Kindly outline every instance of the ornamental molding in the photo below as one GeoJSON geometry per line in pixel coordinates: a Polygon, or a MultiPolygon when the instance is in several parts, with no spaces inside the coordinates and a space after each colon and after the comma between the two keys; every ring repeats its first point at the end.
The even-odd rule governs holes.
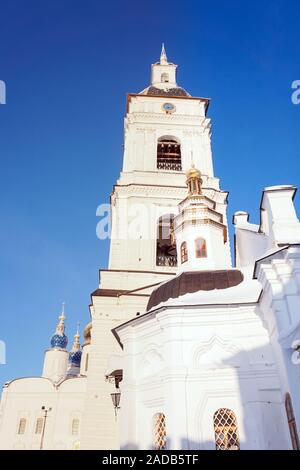
{"type": "Polygon", "coordinates": [[[206,366],[210,368],[217,367],[221,367],[230,368],[238,367],[242,362],[245,364],[247,357],[244,351],[243,351],[236,345],[231,342],[227,341],[216,335],[213,335],[208,341],[204,342],[200,345],[195,346],[192,355],[192,360],[193,368],[196,369],[200,367],[206,366]],[[224,363],[224,357],[232,362],[224,363]],[[241,360],[241,355],[243,356],[243,360],[241,360]],[[239,361],[236,359],[240,357],[239,361]]]}
{"type": "Polygon", "coordinates": [[[204,126],[205,122],[203,121],[202,120],[201,127],[201,131],[192,130],[188,130],[184,129],[182,133],[184,133],[182,134],[189,137],[193,137],[202,136],[203,134],[203,130],[205,130],[209,128],[210,123],[209,122],[205,123],[208,125],[204,126]]]}
{"type": "MultiPolygon", "coordinates": [[[[124,195],[128,196],[129,195],[134,196],[139,195],[147,196],[151,195],[168,196],[176,197],[174,198],[180,202],[187,196],[187,186],[179,186],[157,185],[133,183],[126,185],[115,185],[114,191],[112,194],[112,198],[124,195]]],[[[205,196],[213,200],[218,203],[226,205],[226,200],[228,193],[213,189],[213,188],[206,189],[202,188],[205,196]]]]}
{"type": "MultiPolygon", "coordinates": [[[[159,411],[162,412],[164,412],[164,398],[162,397],[154,397],[156,398],[143,400],[143,404],[147,407],[150,408],[159,407],[159,411]]],[[[161,384],[160,382],[160,386],[161,388],[161,384]]]]}
{"type": "Polygon", "coordinates": [[[131,196],[138,196],[149,197],[149,195],[157,196],[161,197],[168,196],[174,197],[178,202],[185,197],[187,192],[187,188],[185,187],[180,188],[180,187],[155,186],[147,185],[133,185],[127,186],[119,186],[115,187],[115,190],[112,196],[114,197],[131,196]]]}
{"type": "Polygon", "coordinates": [[[136,132],[139,133],[146,133],[151,134],[156,133],[157,129],[156,128],[144,127],[136,127],[136,132]]]}
{"type": "Polygon", "coordinates": [[[142,120],[146,122],[155,122],[162,121],[167,123],[171,121],[179,124],[183,122],[194,123],[195,126],[200,127],[206,127],[210,125],[211,120],[205,117],[201,116],[190,115],[174,113],[172,114],[145,113],[144,113],[133,113],[128,115],[127,119],[129,124],[135,124],[142,120]]]}

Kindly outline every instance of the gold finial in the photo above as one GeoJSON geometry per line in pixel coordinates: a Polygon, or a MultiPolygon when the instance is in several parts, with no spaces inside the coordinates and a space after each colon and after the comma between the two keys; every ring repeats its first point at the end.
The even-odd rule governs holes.
{"type": "Polygon", "coordinates": [[[57,332],[64,333],[65,327],[65,302],[63,302],[62,305],[62,311],[59,317],[59,322],[57,326],[57,332]]]}

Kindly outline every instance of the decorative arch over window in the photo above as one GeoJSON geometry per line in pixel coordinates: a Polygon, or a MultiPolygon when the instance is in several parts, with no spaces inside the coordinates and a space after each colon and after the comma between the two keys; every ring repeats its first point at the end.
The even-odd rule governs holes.
{"type": "Polygon", "coordinates": [[[182,241],[180,249],[181,259],[181,264],[182,264],[187,261],[188,261],[188,252],[187,243],[182,241]]]}
{"type": "Polygon", "coordinates": [[[19,421],[18,430],[18,434],[24,434],[26,429],[26,420],[25,418],[21,418],[19,421]]]}
{"type": "Polygon", "coordinates": [[[215,436],[216,450],[239,450],[240,448],[236,418],[234,412],[229,409],[225,408],[221,408],[215,412],[214,417],[214,426],[215,436]]]}
{"type": "Polygon", "coordinates": [[[79,433],[79,420],[78,418],[74,418],[72,421],[72,435],[78,435],[79,433]]]}
{"type": "Polygon", "coordinates": [[[166,419],[164,414],[162,413],[158,413],[154,415],[154,448],[157,450],[165,450],[166,448],[166,419]]]}
{"type": "Polygon", "coordinates": [[[169,81],[169,74],[167,73],[162,73],[161,76],[161,82],[166,83],[170,82],[169,81]]]}
{"type": "Polygon", "coordinates": [[[36,423],[35,430],[35,434],[40,434],[42,433],[43,423],[43,418],[37,418],[36,423]]]}
{"type": "Polygon", "coordinates": [[[165,214],[158,219],[157,234],[156,264],[158,266],[166,266],[173,267],[177,266],[177,259],[176,246],[173,240],[173,226],[174,214],[165,214]]]}
{"type": "Polygon", "coordinates": [[[296,422],[294,414],[293,409],[291,398],[289,393],[287,393],[285,397],[285,405],[288,423],[293,449],[294,450],[300,450],[300,446],[299,441],[297,429],[296,422]]]}
{"type": "Polygon", "coordinates": [[[158,139],[157,148],[157,169],[176,171],[182,171],[181,156],[181,149],[180,142],[175,137],[169,136],[163,136],[158,139]]]}
{"type": "Polygon", "coordinates": [[[206,240],[203,238],[200,237],[195,240],[195,252],[196,258],[205,258],[207,257],[207,253],[206,240]]]}

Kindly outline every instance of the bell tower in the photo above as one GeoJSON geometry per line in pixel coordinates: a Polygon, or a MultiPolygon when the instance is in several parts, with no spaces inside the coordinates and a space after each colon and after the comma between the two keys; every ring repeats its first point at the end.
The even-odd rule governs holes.
{"type": "Polygon", "coordinates": [[[213,191],[219,191],[219,181],[214,177],[211,150],[211,124],[207,114],[209,99],[192,97],[184,88],[177,84],[176,75],[177,65],[168,61],[164,46],[163,45],[159,62],[152,65],[151,85],[138,93],[128,95],[124,128],[124,149],[123,168],[112,195],[112,232],[109,263],[109,269],[141,270],[170,272],[176,265],[176,261],[166,242],[170,225],[177,212],[177,206],[185,195],[185,172],[191,167],[192,159],[203,175],[203,184],[213,191]],[[159,244],[158,241],[162,224],[164,233],[159,244]]]}
{"type": "MultiPolygon", "coordinates": [[[[207,116],[209,98],[194,97],[177,83],[177,66],[169,61],[163,44],[159,61],[151,66],[151,84],[140,92],[128,94],[124,124],[124,150],[122,170],[111,195],[111,236],[108,269],[101,269],[99,287],[92,293],[90,309],[92,321],[88,368],[88,389],[81,449],[109,449],[118,448],[117,427],[110,395],[114,390],[113,382],[106,381],[108,356],[121,353],[110,329],[144,311],[153,288],[176,274],[178,269],[177,251],[171,238],[174,220],[178,213],[178,205],[186,196],[185,172],[191,167],[192,160],[201,173],[203,194],[211,199],[217,212],[221,214],[223,224],[227,225],[226,217],[227,193],[220,191],[218,179],[214,177],[211,149],[211,121],[207,116]]],[[[228,241],[224,240],[225,250],[230,258],[228,241]]]]}
{"type": "Polygon", "coordinates": [[[152,65],[151,85],[165,91],[171,88],[177,88],[176,77],[176,73],[177,65],[168,62],[164,45],[163,43],[160,57],[160,61],[152,65]]]}

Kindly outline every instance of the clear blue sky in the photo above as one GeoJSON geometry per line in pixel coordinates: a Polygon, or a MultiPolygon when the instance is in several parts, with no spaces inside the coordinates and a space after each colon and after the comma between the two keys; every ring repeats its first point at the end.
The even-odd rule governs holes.
{"type": "MultiPolygon", "coordinates": [[[[212,98],[209,114],[213,121],[213,149],[215,172],[221,179],[222,188],[229,191],[229,221],[235,210],[249,210],[253,222],[258,222],[258,208],[262,189],[267,185],[292,184],[300,186],[299,141],[300,106],[291,104],[291,82],[300,78],[299,61],[299,21],[300,7],[298,1],[270,1],[172,0],[144,2],[139,1],[59,0],[0,0],[0,79],[7,83],[7,105],[0,105],[0,179],[1,253],[0,338],[7,343],[7,366],[0,365],[0,383],[17,376],[37,375],[41,372],[44,350],[54,329],[62,300],[66,302],[67,334],[73,336],[77,320],[83,325],[89,321],[90,294],[97,286],[99,268],[107,265],[108,244],[95,238],[97,204],[109,201],[109,195],[121,169],[125,100],[126,92],[138,92],[149,84],[150,64],[158,59],[161,42],[165,42],[169,59],[179,64],[178,82],[194,95],[212,98]]],[[[299,196],[295,201],[299,209],[299,196]]]]}

